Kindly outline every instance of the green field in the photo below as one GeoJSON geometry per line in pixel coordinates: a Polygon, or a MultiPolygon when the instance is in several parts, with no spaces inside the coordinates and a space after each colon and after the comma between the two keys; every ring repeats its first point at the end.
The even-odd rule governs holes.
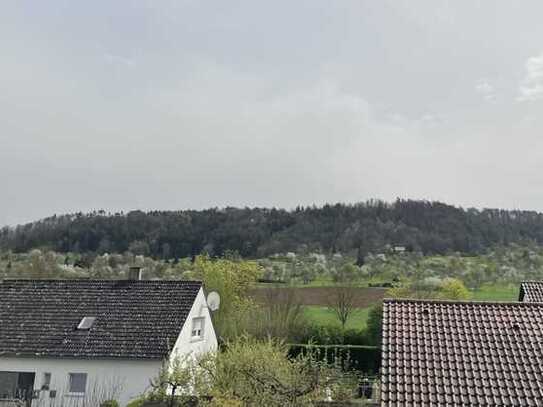
{"type": "Polygon", "coordinates": [[[479,301],[516,301],[518,300],[520,284],[511,284],[509,285],[486,285],[477,290],[472,290],[472,300],[479,301]]]}
{"type": "MultiPolygon", "coordinates": [[[[305,306],[304,309],[305,315],[310,323],[317,325],[336,326],[340,328],[340,323],[334,313],[326,307],[320,306],[305,306]]],[[[365,328],[370,308],[360,308],[355,311],[349,319],[346,325],[346,329],[360,329],[365,328]]]]}
{"type": "MultiPolygon", "coordinates": [[[[515,284],[507,285],[485,285],[477,290],[471,290],[471,300],[476,301],[518,301],[519,285],[515,284]]],[[[304,312],[309,323],[316,325],[327,326],[336,326],[340,329],[340,324],[334,313],[324,305],[304,305],[304,312]]],[[[347,323],[346,329],[363,329],[366,325],[367,320],[370,307],[358,308],[353,314],[347,323]]],[[[320,287],[327,287],[323,283],[320,287]]],[[[319,286],[317,283],[311,286],[319,286]]]]}

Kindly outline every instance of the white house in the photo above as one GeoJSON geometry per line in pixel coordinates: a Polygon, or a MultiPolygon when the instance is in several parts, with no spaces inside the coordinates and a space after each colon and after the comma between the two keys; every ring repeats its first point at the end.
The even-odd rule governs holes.
{"type": "Polygon", "coordinates": [[[217,341],[201,283],[192,281],[142,281],[138,279],[113,281],[93,280],[0,280],[0,406],[9,405],[7,400],[16,398],[28,400],[25,405],[35,407],[97,407],[103,400],[116,399],[123,406],[149,389],[150,380],[156,376],[165,361],[181,354],[198,354],[216,349],[217,341]]]}

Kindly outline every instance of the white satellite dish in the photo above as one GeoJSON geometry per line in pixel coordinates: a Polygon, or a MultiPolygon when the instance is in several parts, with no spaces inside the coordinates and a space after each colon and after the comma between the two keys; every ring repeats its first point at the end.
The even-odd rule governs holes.
{"type": "Polygon", "coordinates": [[[212,311],[215,311],[219,309],[220,303],[220,296],[217,292],[213,291],[208,294],[207,301],[208,308],[212,311]]]}

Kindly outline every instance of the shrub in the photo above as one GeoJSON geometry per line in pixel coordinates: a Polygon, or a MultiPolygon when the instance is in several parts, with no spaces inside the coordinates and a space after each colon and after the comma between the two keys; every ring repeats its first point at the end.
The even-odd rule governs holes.
{"type": "Polygon", "coordinates": [[[447,278],[440,286],[440,297],[444,299],[455,300],[468,300],[470,297],[470,293],[461,281],[457,279],[447,278]]]}
{"type": "Polygon", "coordinates": [[[115,400],[107,400],[100,404],[100,407],[119,407],[119,403],[115,400]]]}
{"type": "Polygon", "coordinates": [[[367,323],[366,332],[366,344],[370,345],[379,346],[381,345],[382,331],[382,319],[383,309],[382,302],[373,306],[369,312],[367,323]]]}
{"type": "Polygon", "coordinates": [[[338,381],[343,375],[339,370],[315,359],[312,352],[307,352],[294,357],[289,357],[289,348],[281,342],[272,340],[260,341],[245,337],[227,344],[224,352],[218,354],[214,364],[214,381],[213,396],[224,398],[231,401],[243,401],[242,405],[257,406],[264,405],[269,407],[300,406],[312,406],[315,399],[322,399],[322,392],[324,388],[338,381]]]}
{"type": "Polygon", "coordinates": [[[376,345],[368,337],[367,329],[349,329],[344,331],[343,336],[343,344],[348,345],[376,345]]]}
{"type": "Polygon", "coordinates": [[[371,346],[335,345],[315,345],[293,344],[289,350],[290,357],[296,357],[309,354],[321,361],[329,365],[333,365],[345,371],[356,370],[363,372],[375,374],[379,371],[381,360],[381,352],[379,348],[371,346]]]}
{"type": "Polygon", "coordinates": [[[348,329],[343,331],[332,325],[312,325],[307,327],[298,343],[310,343],[318,345],[333,345],[337,344],[356,345],[375,345],[376,343],[368,333],[368,329],[348,329]]]}
{"type": "Polygon", "coordinates": [[[343,335],[342,331],[335,326],[327,325],[312,325],[308,326],[304,336],[301,338],[300,342],[305,343],[312,343],[321,345],[334,344],[339,344],[343,342],[343,335]]]}
{"type": "Polygon", "coordinates": [[[132,401],[128,403],[126,407],[142,407],[145,401],[145,399],[143,398],[137,398],[139,399],[132,400],[132,401]]]}

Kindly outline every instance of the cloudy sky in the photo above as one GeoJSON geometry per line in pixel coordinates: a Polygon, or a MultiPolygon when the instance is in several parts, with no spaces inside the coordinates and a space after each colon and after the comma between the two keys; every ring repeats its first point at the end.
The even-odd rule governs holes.
{"type": "Polygon", "coordinates": [[[203,0],[121,1],[7,0],[0,7],[0,225],[20,223],[58,213],[93,210],[172,209],[233,205],[294,207],[299,204],[358,201],[373,198],[392,200],[397,197],[435,199],[462,206],[543,209],[543,1],[340,0],[209,1],[203,0]]]}

